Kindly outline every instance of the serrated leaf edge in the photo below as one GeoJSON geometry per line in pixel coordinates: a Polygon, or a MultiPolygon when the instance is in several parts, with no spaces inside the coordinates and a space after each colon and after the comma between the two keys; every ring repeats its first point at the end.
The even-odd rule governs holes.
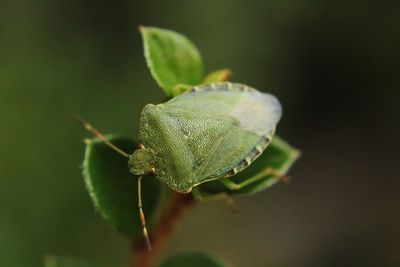
{"type": "MultiPolygon", "coordinates": [[[[82,173],[84,178],[84,182],[87,190],[93,203],[95,210],[99,212],[104,219],[108,222],[115,228],[115,221],[109,213],[103,209],[102,209],[98,199],[95,193],[94,186],[93,187],[91,176],[89,172],[90,167],[89,158],[95,144],[102,143],[104,142],[97,138],[91,138],[89,142],[85,142],[86,145],[82,167],[83,168],[82,173]]],[[[131,139],[123,135],[117,134],[110,134],[104,136],[109,140],[116,138],[124,138],[131,139]]]]}

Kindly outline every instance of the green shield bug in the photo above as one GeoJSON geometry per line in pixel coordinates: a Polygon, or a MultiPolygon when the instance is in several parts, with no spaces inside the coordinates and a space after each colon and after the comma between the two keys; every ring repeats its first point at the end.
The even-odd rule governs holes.
{"type": "MultiPolygon", "coordinates": [[[[184,93],[164,103],[156,105],[150,104],[146,105],[142,111],[140,120],[139,141],[138,149],[130,155],[115,146],[110,142],[97,130],[84,120],[80,119],[86,128],[112,148],[119,153],[128,158],[128,166],[131,173],[138,176],[138,204],[142,227],[148,249],[151,249],[146,228],[145,218],[142,210],[140,181],[144,175],[151,174],[175,191],[182,193],[190,193],[193,188],[202,183],[213,180],[220,179],[222,183],[231,189],[238,189],[242,186],[233,182],[229,178],[246,168],[263,152],[271,141],[282,112],[280,103],[273,95],[262,93],[248,86],[235,83],[224,82],[197,86],[193,87],[184,93]]],[[[253,182],[258,179],[259,175],[248,179],[253,182]]]]}

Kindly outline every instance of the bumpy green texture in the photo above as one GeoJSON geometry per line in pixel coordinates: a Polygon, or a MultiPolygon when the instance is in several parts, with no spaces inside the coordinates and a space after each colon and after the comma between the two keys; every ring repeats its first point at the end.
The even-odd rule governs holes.
{"type": "MultiPolygon", "coordinates": [[[[228,178],[237,183],[241,183],[258,174],[269,167],[283,174],[286,174],[290,168],[300,155],[299,151],[291,146],[278,136],[274,135],[271,143],[263,153],[253,164],[243,171],[235,176],[228,178]]],[[[232,190],[223,185],[219,180],[213,181],[199,185],[198,189],[205,195],[214,195],[223,192],[230,194],[252,194],[266,189],[278,182],[281,179],[275,175],[270,174],[265,176],[261,179],[249,184],[238,190],[232,190]]]]}
{"type": "MultiPolygon", "coordinates": [[[[122,233],[131,236],[141,235],[141,228],[137,206],[137,178],[130,173],[127,165],[128,159],[122,156],[111,149],[103,142],[97,139],[91,139],[86,147],[85,155],[83,165],[83,172],[87,189],[95,206],[109,223],[122,233]]],[[[152,177],[145,177],[143,180],[143,186],[142,190],[143,204],[148,221],[151,222],[155,213],[156,207],[160,197],[161,191],[160,183],[152,177]]],[[[109,136],[109,140],[114,144],[126,152],[131,153],[136,147],[136,143],[132,140],[128,138],[120,136],[109,136]]]]}
{"type": "Polygon", "coordinates": [[[179,94],[174,88],[177,84],[182,84],[193,85],[200,84],[203,78],[203,66],[202,59],[199,52],[193,43],[184,36],[174,31],[151,27],[140,27],[140,31],[142,35],[144,47],[144,51],[147,64],[153,77],[159,85],[169,97],[179,94]]]}
{"type": "Polygon", "coordinates": [[[229,83],[217,83],[195,87],[189,91],[163,104],[155,105],[149,104],[142,110],[139,140],[146,148],[151,149],[156,156],[156,173],[158,179],[176,191],[185,193],[190,192],[193,187],[204,182],[234,175],[249,166],[262,152],[268,146],[281,115],[281,107],[277,99],[273,95],[262,93],[245,85],[229,83]]]}
{"type": "Polygon", "coordinates": [[[181,252],[170,256],[160,265],[157,267],[228,267],[231,266],[227,264],[211,255],[207,253],[195,251],[187,251],[185,252],[181,252]]]}
{"type": "Polygon", "coordinates": [[[44,260],[44,267],[95,267],[95,266],[88,262],[80,259],[65,257],[46,256],[44,260]]]}

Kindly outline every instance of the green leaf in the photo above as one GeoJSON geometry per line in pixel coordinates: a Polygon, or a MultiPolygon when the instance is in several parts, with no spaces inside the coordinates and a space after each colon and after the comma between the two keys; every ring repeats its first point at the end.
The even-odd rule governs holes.
{"type": "MultiPolygon", "coordinates": [[[[128,159],[120,155],[110,148],[103,142],[97,139],[92,139],[87,142],[83,165],[83,173],[87,189],[94,204],[104,218],[114,227],[122,233],[131,236],[141,234],[141,228],[138,210],[137,187],[137,177],[130,173],[127,165],[128,159]]],[[[142,190],[143,206],[147,220],[151,223],[154,217],[155,212],[161,193],[161,185],[154,177],[146,176],[143,180],[142,190]]],[[[115,145],[128,153],[132,153],[136,147],[134,140],[120,136],[112,135],[107,138],[115,145]]]]}
{"type": "Polygon", "coordinates": [[[205,77],[203,81],[203,84],[207,84],[210,83],[227,81],[231,78],[232,74],[232,71],[229,69],[222,69],[220,70],[219,70],[212,72],[205,77]]]}
{"type": "Polygon", "coordinates": [[[207,253],[195,251],[187,251],[185,252],[181,252],[168,257],[167,259],[163,261],[159,267],[215,267],[227,267],[230,266],[220,260],[211,255],[207,253]]]}
{"type": "Polygon", "coordinates": [[[193,43],[184,36],[174,31],[151,27],[139,27],[140,31],[142,35],[144,47],[144,52],[147,64],[153,77],[161,88],[165,91],[166,95],[170,97],[174,96],[174,85],[181,84],[195,85],[201,83],[203,76],[203,65],[201,55],[193,43]]]}
{"type": "MultiPolygon", "coordinates": [[[[236,183],[242,182],[258,173],[265,168],[270,167],[285,175],[300,155],[299,151],[291,146],[279,137],[275,135],[271,143],[259,158],[252,163],[247,169],[232,177],[230,179],[236,183]]],[[[211,195],[223,192],[230,194],[248,194],[255,193],[268,188],[278,182],[280,178],[273,175],[269,175],[254,183],[248,185],[238,190],[230,190],[223,185],[217,180],[199,185],[199,188],[202,193],[211,195]]]]}
{"type": "Polygon", "coordinates": [[[47,267],[94,267],[94,265],[86,261],[79,259],[67,257],[57,257],[50,255],[44,257],[44,266],[47,267]]]}

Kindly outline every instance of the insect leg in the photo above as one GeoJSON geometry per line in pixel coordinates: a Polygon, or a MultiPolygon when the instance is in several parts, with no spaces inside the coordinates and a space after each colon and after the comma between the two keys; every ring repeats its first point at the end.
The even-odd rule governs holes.
{"type": "Polygon", "coordinates": [[[251,177],[240,183],[236,183],[229,178],[223,178],[218,180],[229,189],[233,190],[237,190],[241,189],[246,186],[256,182],[268,176],[272,175],[280,179],[286,183],[289,181],[289,177],[286,176],[277,170],[270,167],[268,167],[251,177]]]}
{"type": "Polygon", "coordinates": [[[142,208],[141,189],[141,180],[143,177],[144,176],[140,176],[138,179],[138,206],[141,223],[142,227],[143,235],[148,251],[151,251],[152,249],[148,233],[146,226],[146,222],[144,213],[142,208]]]}
{"type": "Polygon", "coordinates": [[[120,154],[124,156],[129,158],[129,154],[119,148],[113,144],[98,130],[92,126],[92,125],[82,118],[78,116],[76,118],[84,127],[84,128],[90,132],[96,137],[103,141],[107,145],[115,151],[120,154]]]}
{"type": "Polygon", "coordinates": [[[199,189],[195,187],[195,188],[192,189],[192,193],[195,199],[199,201],[206,202],[210,201],[223,200],[226,204],[232,211],[236,213],[239,212],[234,200],[230,195],[225,192],[221,192],[216,194],[209,194],[205,195],[201,193],[199,189]]]}

